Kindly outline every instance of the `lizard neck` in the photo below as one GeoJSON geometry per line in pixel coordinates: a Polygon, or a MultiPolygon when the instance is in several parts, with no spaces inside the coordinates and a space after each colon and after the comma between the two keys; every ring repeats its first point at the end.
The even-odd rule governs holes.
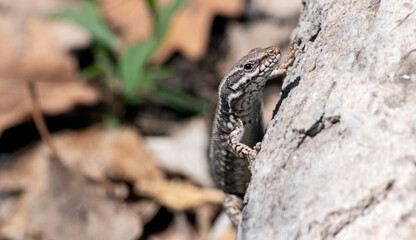
{"type": "Polygon", "coordinates": [[[249,94],[243,92],[239,94],[245,94],[245,96],[239,97],[235,97],[238,93],[234,93],[234,98],[230,98],[230,95],[220,95],[219,102],[218,111],[225,116],[237,117],[243,120],[250,118],[253,114],[256,115],[262,111],[262,101],[263,97],[261,91],[256,91],[249,94]]]}

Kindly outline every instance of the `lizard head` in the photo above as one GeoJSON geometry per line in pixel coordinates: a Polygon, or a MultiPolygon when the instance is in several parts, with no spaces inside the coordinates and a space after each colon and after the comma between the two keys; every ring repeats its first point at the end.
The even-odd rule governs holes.
{"type": "Polygon", "coordinates": [[[266,48],[257,48],[253,49],[246,55],[239,60],[233,68],[234,70],[239,69],[243,70],[245,74],[245,77],[249,77],[254,79],[260,77],[267,77],[274,69],[281,56],[280,49],[274,46],[266,48]]]}
{"type": "Polygon", "coordinates": [[[271,74],[276,68],[276,66],[281,57],[280,49],[276,47],[268,47],[266,48],[256,48],[252,50],[246,55],[239,60],[223,79],[219,87],[220,99],[224,104],[228,104],[229,108],[232,108],[232,111],[242,111],[251,109],[253,103],[257,96],[261,96],[261,92],[265,85],[271,74]]]}

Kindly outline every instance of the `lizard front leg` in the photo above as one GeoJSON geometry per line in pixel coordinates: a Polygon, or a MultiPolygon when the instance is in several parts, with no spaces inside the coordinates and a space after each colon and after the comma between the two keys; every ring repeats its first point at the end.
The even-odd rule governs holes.
{"type": "Polygon", "coordinates": [[[234,128],[230,134],[228,139],[228,143],[236,156],[243,159],[247,159],[249,163],[249,168],[250,168],[256,157],[259,149],[259,145],[258,143],[254,149],[253,149],[248,146],[245,144],[241,143],[241,140],[244,134],[244,127],[243,122],[239,118],[234,128]]]}
{"type": "Polygon", "coordinates": [[[290,48],[289,52],[284,62],[276,69],[270,74],[273,76],[278,76],[284,74],[288,73],[287,72],[288,67],[292,64],[295,58],[295,54],[299,47],[292,42],[290,48]]]}

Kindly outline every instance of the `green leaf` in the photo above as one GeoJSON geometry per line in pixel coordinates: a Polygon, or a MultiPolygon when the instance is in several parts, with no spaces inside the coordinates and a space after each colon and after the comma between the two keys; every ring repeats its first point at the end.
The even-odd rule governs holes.
{"type": "Polygon", "coordinates": [[[87,80],[102,76],[104,74],[101,68],[96,64],[92,64],[81,70],[80,74],[83,79],[87,79],[87,80]]]}
{"type": "Polygon", "coordinates": [[[124,85],[124,90],[123,94],[127,101],[132,101],[136,98],[138,98],[155,88],[155,82],[162,76],[156,76],[155,74],[161,75],[162,71],[157,72],[148,69],[148,65],[152,56],[156,51],[160,45],[167,30],[171,18],[173,14],[186,0],[178,0],[174,1],[162,10],[159,14],[155,7],[155,2],[150,0],[147,1],[151,7],[155,15],[156,25],[155,34],[153,38],[148,41],[134,44],[126,48],[122,53],[119,68],[119,73],[124,85]]]}
{"type": "Polygon", "coordinates": [[[154,94],[154,92],[158,90],[156,85],[159,80],[172,76],[173,72],[171,68],[165,67],[160,67],[162,68],[158,68],[147,70],[144,76],[138,81],[136,86],[140,95],[145,95],[154,94]]]}
{"type": "Polygon", "coordinates": [[[161,68],[156,68],[147,70],[144,75],[140,79],[140,80],[136,82],[136,93],[138,97],[149,96],[154,95],[157,90],[158,92],[157,82],[162,79],[172,76],[173,72],[171,68],[165,67],[159,67],[161,68]]]}
{"type": "Polygon", "coordinates": [[[122,81],[124,85],[124,90],[123,94],[126,99],[131,100],[136,97],[138,97],[138,86],[140,86],[140,81],[143,81],[146,71],[147,65],[151,56],[155,49],[156,45],[154,41],[150,40],[150,41],[134,44],[126,48],[123,52],[120,59],[119,66],[119,72],[122,81]]]}
{"type": "Polygon", "coordinates": [[[159,87],[156,93],[156,99],[166,106],[171,108],[186,115],[191,115],[195,114],[200,113],[205,109],[206,103],[201,99],[194,97],[190,95],[185,92],[172,89],[169,88],[159,87]]]}
{"type": "Polygon", "coordinates": [[[115,51],[119,45],[119,40],[115,34],[108,28],[100,14],[99,7],[95,2],[91,1],[85,1],[79,6],[73,8],[69,8],[58,11],[49,15],[51,17],[59,18],[63,18],[74,22],[79,25],[90,33],[94,41],[95,41],[115,51]]]}
{"type": "Polygon", "coordinates": [[[102,73],[102,77],[104,77],[104,79],[108,81],[110,79],[115,79],[117,78],[116,73],[116,65],[117,63],[113,60],[112,55],[112,54],[109,49],[102,46],[98,44],[93,44],[93,49],[94,59],[97,66],[101,69],[102,73]]]}
{"type": "Polygon", "coordinates": [[[121,124],[120,119],[113,113],[106,113],[103,120],[106,127],[110,129],[114,129],[118,128],[121,124]]]}
{"type": "Polygon", "coordinates": [[[170,77],[174,74],[174,72],[172,68],[167,66],[163,66],[161,67],[148,69],[148,70],[146,73],[146,77],[151,78],[149,79],[154,79],[155,81],[163,79],[170,77]]]}

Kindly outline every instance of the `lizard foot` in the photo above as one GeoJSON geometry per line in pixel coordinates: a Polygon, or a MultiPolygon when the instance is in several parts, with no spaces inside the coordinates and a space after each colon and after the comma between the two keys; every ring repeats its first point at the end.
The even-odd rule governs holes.
{"type": "Polygon", "coordinates": [[[295,54],[296,52],[299,48],[298,44],[297,46],[292,40],[289,52],[285,60],[276,70],[276,71],[272,74],[276,76],[280,75],[285,74],[288,72],[288,68],[293,62],[295,58],[295,54]]]}
{"type": "Polygon", "coordinates": [[[257,142],[255,146],[252,148],[258,152],[261,150],[261,142],[257,142]]]}

